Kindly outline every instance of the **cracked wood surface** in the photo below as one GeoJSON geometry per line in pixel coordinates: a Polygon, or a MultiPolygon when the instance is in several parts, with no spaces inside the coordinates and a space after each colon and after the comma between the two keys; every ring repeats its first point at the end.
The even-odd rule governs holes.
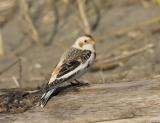
{"type": "Polygon", "coordinates": [[[13,122],[14,123],[60,123],[58,122],[66,123],[144,123],[149,123],[156,122],[156,123],[160,122],[160,80],[153,79],[151,80],[144,80],[124,82],[111,83],[99,84],[92,84],[88,86],[84,87],[80,87],[76,92],[70,89],[69,90],[58,95],[59,96],[52,97],[47,106],[43,109],[39,107],[35,107],[23,113],[15,114],[0,114],[0,122],[3,123],[13,122]]]}

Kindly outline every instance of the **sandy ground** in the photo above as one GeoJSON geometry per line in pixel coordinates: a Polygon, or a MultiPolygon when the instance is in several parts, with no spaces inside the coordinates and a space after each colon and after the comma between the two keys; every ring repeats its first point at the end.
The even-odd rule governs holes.
{"type": "MultiPolygon", "coordinates": [[[[88,81],[92,83],[103,83],[118,82],[124,80],[140,80],[140,79],[157,77],[160,73],[160,56],[159,58],[160,50],[160,23],[154,20],[160,17],[160,8],[152,2],[148,2],[144,3],[137,0],[133,1],[125,0],[93,0],[99,10],[100,15],[99,20],[97,27],[93,30],[92,34],[97,41],[97,58],[101,58],[106,57],[111,58],[143,47],[149,44],[155,45],[154,47],[144,52],[127,59],[118,66],[111,69],[95,71],[91,71],[81,78],[81,80],[88,81]],[[120,35],[116,35],[119,31],[124,32],[120,35]]],[[[44,10],[38,6],[42,6],[46,1],[40,0],[41,2],[38,4],[33,3],[30,5],[31,9],[31,14],[33,17],[35,25],[38,31],[43,42],[47,42],[51,36],[53,31],[57,28],[57,32],[53,37],[50,44],[46,46],[38,46],[33,44],[20,54],[18,55],[21,59],[22,69],[22,78],[21,83],[22,87],[32,87],[39,86],[43,83],[47,81],[53,69],[61,55],[66,49],[70,47],[77,37],[83,35],[84,31],[81,25],[81,23],[76,5],[73,1],[68,6],[68,8],[60,2],[55,4],[58,12],[46,13],[51,11],[44,10]],[[45,20],[45,18],[49,17],[49,20],[45,20]],[[56,14],[59,16],[52,16],[56,14]]],[[[28,46],[32,43],[31,37],[23,32],[26,28],[22,21],[18,10],[13,11],[13,15],[9,20],[3,27],[2,32],[4,41],[4,45],[5,55],[0,57],[0,71],[7,67],[8,65],[12,64],[17,57],[12,54],[16,51],[20,51],[23,47],[28,46]]],[[[17,86],[13,81],[14,77],[18,79],[19,77],[19,65],[17,64],[11,68],[7,71],[0,75],[0,88],[12,88],[17,86]]],[[[92,4],[88,3],[88,14],[90,23],[94,25],[96,18],[97,14],[95,14],[92,4]]]]}

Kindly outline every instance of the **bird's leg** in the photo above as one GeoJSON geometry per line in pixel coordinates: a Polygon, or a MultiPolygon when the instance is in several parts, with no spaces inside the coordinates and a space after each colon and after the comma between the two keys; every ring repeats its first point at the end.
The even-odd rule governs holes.
{"type": "Polygon", "coordinates": [[[70,85],[77,86],[75,85],[80,85],[81,82],[75,79],[76,80],[69,82],[72,84],[70,85]]]}

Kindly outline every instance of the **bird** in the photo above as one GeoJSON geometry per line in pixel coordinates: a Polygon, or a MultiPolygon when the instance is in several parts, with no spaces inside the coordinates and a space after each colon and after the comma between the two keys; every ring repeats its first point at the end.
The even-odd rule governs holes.
{"type": "Polygon", "coordinates": [[[79,81],[77,79],[86,73],[89,69],[91,65],[93,65],[94,62],[96,58],[96,52],[95,45],[96,41],[95,40],[91,35],[86,34],[77,38],[77,39],[73,45],[67,51],[62,54],[58,63],[54,69],[49,80],[46,84],[43,90],[43,93],[40,99],[40,105],[43,109],[45,105],[46,105],[52,94],[56,92],[57,88],[61,86],[64,83],[69,83],[73,84],[73,82],[74,82],[78,83],[79,81]]]}

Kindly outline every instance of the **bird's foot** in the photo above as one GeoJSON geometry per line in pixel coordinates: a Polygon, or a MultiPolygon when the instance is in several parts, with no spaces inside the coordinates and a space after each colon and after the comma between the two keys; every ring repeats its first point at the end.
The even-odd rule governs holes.
{"type": "Polygon", "coordinates": [[[75,79],[74,81],[70,82],[71,84],[71,86],[88,86],[90,84],[88,83],[80,82],[80,81],[75,79]]]}

